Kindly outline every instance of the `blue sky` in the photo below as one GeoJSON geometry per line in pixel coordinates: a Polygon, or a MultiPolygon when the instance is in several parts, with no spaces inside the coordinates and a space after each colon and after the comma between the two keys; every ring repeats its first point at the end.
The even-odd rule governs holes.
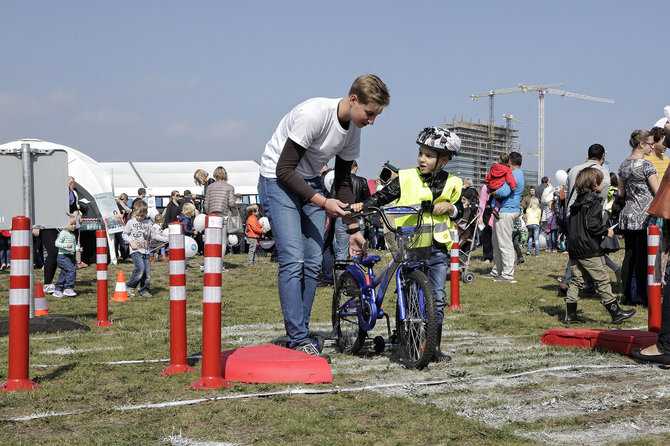
{"type": "MultiPolygon", "coordinates": [[[[488,98],[471,101],[468,95],[527,84],[565,83],[563,90],[617,100],[614,105],[546,95],[545,170],[547,174],[583,162],[588,145],[598,141],[605,146],[613,171],[629,153],[628,138],[633,129],[650,128],[670,102],[667,86],[670,63],[667,58],[669,1],[576,1],[489,1],[467,2],[443,1],[207,1],[185,2],[163,1],[1,1],[3,25],[0,29],[0,144],[22,138],[38,138],[73,147],[100,161],[198,161],[260,159],[264,146],[284,114],[300,101],[315,96],[342,97],[357,75],[377,73],[391,89],[391,103],[372,127],[362,130],[361,173],[372,178],[386,159],[403,168],[416,165],[416,135],[422,127],[456,119],[487,122],[488,98]]],[[[518,93],[495,96],[495,123],[504,126],[503,113],[519,117],[521,152],[537,151],[537,93],[518,93]]],[[[523,168],[536,170],[536,157],[526,155],[523,168]]]]}

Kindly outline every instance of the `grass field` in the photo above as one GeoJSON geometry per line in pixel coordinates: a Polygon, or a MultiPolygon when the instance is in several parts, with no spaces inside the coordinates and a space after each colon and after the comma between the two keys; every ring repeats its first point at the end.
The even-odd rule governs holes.
{"type": "MultiPolygon", "coordinates": [[[[392,346],[378,356],[367,346],[359,357],[339,354],[330,340],[324,349],[332,358],[333,383],[318,385],[277,384],[265,385],[238,384],[215,390],[192,390],[188,388],[200,374],[158,375],[169,363],[169,299],[166,262],[152,263],[152,298],[136,298],[126,303],[109,303],[113,327],[52,334],[35,333],[30,336],[30,378],[43,386],[39,391],[0,392],[0,444],[25,445],[68,444],[302,444],[463,444],[467,445],[568,444],[670,444],[670,388],[667,369],[637,364],[629,358],[598,350],[546,347],[538,341],[546,329],[562,328],[563,300],[557,291],[556,276],[563,270],[567,256],[546,252],[530,258],[516,270],[517,284],[494,283],[479,276],[488,269],[476,259],[469,266],[477,276],[473,284],[461,284],[461,310],[446,315],[443,346],[454,358],[421,371],[403,369],[392,346]]],[[[276,287],[276,265],[264,257],[257,268],[247,269],[244,255],[227,255],[230,272],[224,274],[222,297],[222,349],[279,342],[284,334],[276,287]]],[[[78,298],[48,298],[50,312],[70,317],[90,326],[96,321],[95,265],[78,271],[78,298]]],[[[188,354],[194,367],[200,367],[202,274],[196,266],[187,271],[188,354]]],[[[318,288],[310,329],[327,336],[330,332],[331,288],[318,288]]],[[[584,328],[609,328],[609,316],[596,298],[586,298],[580,302],[581,315],[590,320],[584,328]]],[[[0,316],[8,316],[8,272],[0,272],[0,316]]],[[[8,337],[0,338],[0,383],[7,379],[8,337]]],[[[638,314],[620,328],[646,328],[647,310],[638,306],[638,314]]],[[[133,264],[110,265],[110,297],[118,268],[129,278],[133,264]]],[[[35,281],[41,281],[42,271],[35,270],[35,281]]],[[[201,257],[189,261],[193,265],[203,262],[201,257]]],[[[387,311],[393,315],[392,298],[387,311]]],[[[385,328],[371,333],[385,335],[385,328]]]]}

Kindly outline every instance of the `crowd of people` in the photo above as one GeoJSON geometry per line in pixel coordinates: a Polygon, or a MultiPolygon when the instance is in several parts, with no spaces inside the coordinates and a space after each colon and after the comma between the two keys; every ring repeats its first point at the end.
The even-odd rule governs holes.
{"type": "MultiPolygon", "coordinates": [[[[278,267],[278,295],[287,336],[287,347],[331,360],[323,351],[323,339],[309,335],[309,323],[317,285],[332,285],[337,279],[332,263],[367,254],[367,249],[382,246],[380,221],[362,226],[355,214],[370,207],[396,203],[400,206],[430,201],[431,237],[427,243],[430,250],[427,272],[435,295],[440,338],[446,298],[445,286],[452,242],[450,234],[464,222],[475,222],[472,249],[482,246],[482,262],[492,268],[482,276],[496,283],[516,283],[515,266],[526,262],[524,256],[540,256],[542,252],[567,254],[565,272],[558,280],[558,290],[565,295],[565,325],[583,322],[578,313],[579,293],[596,293],[616,325],[635,315],[635,308],[625,309],[621,305],[647,305],[647,228],[654,223],[663,228],[656,272],[663,284],[670,279],[670,237],[664,229],[670,224],[670,181],[664,176],[670,160],[664,153],[670,144],[670,115],[649,130],[635,130],[630,137],[631,154],[611,173],[604,146],[596,143],[588,147],[585,162],[556,173],[557,188],[546,175],[536,184],[526,186],[520,152],[505,153],[491,167],[484,184],[478,191],[470,178],[461,179],[448,173],[447,163],[460,152],[460,139],[454,132],[442,127],[425,127],[418,136],[417,168],[399,170],[386,163],[382,188],[371,193],[366,179],[356,175],[361,129],[373,123],[391,101],[386,85],[375,74],[357,77],[345,98],[311,98],[297,105],[282,118],[266,145],[261,159],[257,204],[246,204],[228,181],[226,169],[219,165],[210,176],[200,168],[194,174],[194,183],[203,188],[203,194],[173,190],[163,212],[150,216],[144,187],[131,202],[125,192],[115,200],[125,228],[114,235],[114,248],[121,261],[133,260],[134,270],[127,284],[129,296],[150,297],[151,262],[166,259],[167,228],[170,223],[181,222],[186,236],[193,238],[203,252],[203,226],[198,224],[199,213],[223,216],[222,272],[228,272],[224,262],[230,233],[237,242],[230,245],[238,253],[248,253],[248,267],[256,266],[259,243],[271,235],[278,267]],[[619,236],[624,240],[623,265],[617,265],[607,254],[620,249],[619,236]],[[608,268],[614,272],[616,285],[623,285],[620,300],[613,293],[608,268]],[[261,224],[260,217],[269,218],[269,228],[261,224]],[[334,157],[333,169],[327,166],[334,157]]],[[[76,269],[88,266],[80,259],[79,225],[87,204],[79,199],[73,177],[69,179],[69,225],[59,229],[34,228],[35,264],[44,267],[44,291],[56,297],[75,296],[76,269]],[[54,284],[57,267],[62,271],[54,284]]],[[[670,363],[670,291],[664,286],[663,324],[658,344],[632,353],[637,359],[670,363]]],[[[10,267],[9,230],[0,232],[0,270],[10,267]]],[[[432,359],[436,361],[450,360],[438,343],[432,359]]]]}

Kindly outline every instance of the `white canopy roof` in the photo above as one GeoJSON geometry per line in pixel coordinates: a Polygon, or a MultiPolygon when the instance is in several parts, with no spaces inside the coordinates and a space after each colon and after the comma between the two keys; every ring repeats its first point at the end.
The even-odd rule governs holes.
{"type": "Polygon", "coordinates": [[[66,146],[50,142],[37,139],[23,139],[0,145],[0,149],[20,149],[22,144],[29,144],[31,149],[39,149],[43,150],[56,149],[66,150],[68,157],[68,174],[74,178],[77,186],[82,188],[91,195],[107,192],[112,192],[112,176],[97,162],[82,152],[66,146]]]}
{"type": "Polygon", "coordinates": [[[193,175],[197,169],[203,169],[211,175],[218,166],[223,166],[228,174],[228,182],[235,188],[235,192],[244,195],[257,195],[257,186],[259,175],[259,164],[255,161],[195,161],[193,162],[104,162],[98,163],[104,167],[113,179],[113,187],[115,197],[124,192],[130,196],[136,196],[138,188],[143,187],[147,190],[147,194],[160,197],[169,197],[172,190],[177,190],[181,193],[187,189],[196,194],[202,194],[202,187],[195,185],[193,175]]]}

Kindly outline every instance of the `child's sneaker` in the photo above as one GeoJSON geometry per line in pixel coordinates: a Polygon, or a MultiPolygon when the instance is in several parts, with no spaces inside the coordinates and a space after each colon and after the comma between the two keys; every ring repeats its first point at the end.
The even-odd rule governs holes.
{"type": "Polygon", "coordinates": [[[146,291],[143,291],[139,293],[140,298],[141,297],[145,297],[147,298],[152,297],[152,294],[150,292],[146,291]]]}
{"type": "Polygon", "coordinates": [[[53,294],[55,291],[55,284],[49,284],[43,286],[43,291],[47,294],[53,294]]]}
{"type": "Polygon", "coordinates": [[[135,290],[133,288],[127,287],[127,291],[128,297],[135,297],[135,290]]]}
{"type": "Polygon", "coordinates": [[[53,298],[54,297],[58,298],[63,297],[63,292],[60,290],[54,290],[53,294],[53,298]]]}
{"type": "Polygon", "coordinates": [[[66,289],[63,291],[63,295],[69,297],[73,297],[77,296],[77,294],[73,289],[69,288],[70,289],[66,289]]]}
{"type": "Polygon", "coordinates": [[[331,361],[330,356],[324,353],[320,353],[316,347],[312,343],[308,343],[294,348],[294,350],[303,352],[310,355],[319,357],[324,358],[330,365],[331,361]]]}

